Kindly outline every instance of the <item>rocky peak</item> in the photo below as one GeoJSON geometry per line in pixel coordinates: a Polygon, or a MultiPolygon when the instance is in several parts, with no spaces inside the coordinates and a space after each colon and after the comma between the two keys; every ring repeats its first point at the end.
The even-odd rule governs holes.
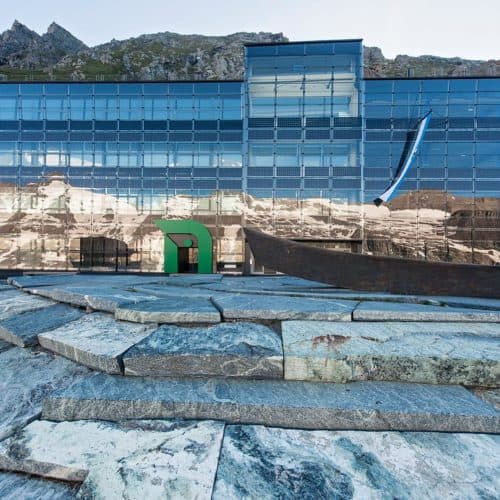
{"type": "Polygon", "coordinates": [[[29,29],[28,27],[16,20],[15,20],[10,29],[7,30],[0,34],[0,58],[7,57],[12,54],[14,54],[24,50],[38,42],[40,40],[40,36],[35,32],[29,29]]]}
{"type": "Polygon", "coordinates": [[[87,48],[85,44],[74,36],[68,31],[53,21],[41,39],[43,44],[49,49],[60,51],[65,55],[70,54],[74,54],[87,48]]]}

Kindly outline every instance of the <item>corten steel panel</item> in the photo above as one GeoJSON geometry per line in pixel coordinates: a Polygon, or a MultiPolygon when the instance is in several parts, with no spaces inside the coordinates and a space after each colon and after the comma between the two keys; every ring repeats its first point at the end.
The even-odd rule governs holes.
{"type": "Polygon", "coordinates": [[[361,290],[408,294],[470,296],[481,297],[500,298],[500,267],[463,264],[456,264],[346,253],[314,247],[284,239],[275,237],[250,229],[244,228],[246,239],[255,258],[262,265],[287,274],[330,284],[336,286],[361,290]]]}

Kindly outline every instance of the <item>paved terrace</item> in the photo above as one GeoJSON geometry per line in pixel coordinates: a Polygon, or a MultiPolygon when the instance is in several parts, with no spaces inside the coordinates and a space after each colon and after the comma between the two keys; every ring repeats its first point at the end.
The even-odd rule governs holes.
{"type": "Polygon", "coordinates": [[[220,275],[188,275],[158,276],[53,274],[10,278],[0,288],[0,498],[54,499],[85,498],[123,499],[190,498],[210,499],[253,498],[499,498],[500,489],[500,300],[454,297],[404,296],[346,290],[291,277],[224,277],[220,275]]]}

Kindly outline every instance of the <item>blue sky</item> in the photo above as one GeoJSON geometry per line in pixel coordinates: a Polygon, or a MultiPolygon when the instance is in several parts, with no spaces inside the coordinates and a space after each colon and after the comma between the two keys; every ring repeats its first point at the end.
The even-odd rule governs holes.
{"type": "Polygon", "coordinates": [[[265,31],[282,32],[292,40],[302,40],[348,38],[363,38],[365,45],[381,47],[387,58],[402,53],[411,55],[434,54],[449,57],[455,56],[480,59],[500,59],[500,31],[498,24],[500,5],[498,0],[303,0],[175,0],[1,0],[0,31],[9,28],[15,18],[42,34],[53,19],[89,45],[103,43],[113,38],[122,39],[145,33],[168,31],[205,34],[227,34],[239,31],[265,31]]]}

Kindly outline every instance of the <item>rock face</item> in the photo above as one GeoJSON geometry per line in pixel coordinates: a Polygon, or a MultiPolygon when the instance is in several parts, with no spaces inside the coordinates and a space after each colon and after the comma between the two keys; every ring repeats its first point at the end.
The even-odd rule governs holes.
{"type": "Polygon", "coordinates": [[[66,483],[58,482],[50,480],[36,478],[23,474],[0,472],[0,497],[4,500],[33,499],[42,500],[72,500],[77,498],[78,486],[66,483]]]}
{"type": "MultiPolygon", "coordinates": [[[[37,72],[43,77],[55,76],[68,79],[93,79],[97,76],[103,76],[109,79],[172,80],[195,79],[203,80],[226,79],[241,79],[243,75],[243,44],[248,43],[280,43],[289,41],[282,33],[236,33],[225,36],[183,35],[170,32],[147,34],[121,41],[115,40],[90,48],[56,23],[52,23],[42,37],[16,20],[11,28],[0,34],[0,75],[20,78],[37,72]]],[[[364,57],[365,75],[371,77],[440,76],[494,76],[500,74],[500,61],[472,61],[459,58],[444,58],[426,55],[418,57],[399,55],[394,59],[386,59],[378,47],[365,47],[364,57]]]]}

